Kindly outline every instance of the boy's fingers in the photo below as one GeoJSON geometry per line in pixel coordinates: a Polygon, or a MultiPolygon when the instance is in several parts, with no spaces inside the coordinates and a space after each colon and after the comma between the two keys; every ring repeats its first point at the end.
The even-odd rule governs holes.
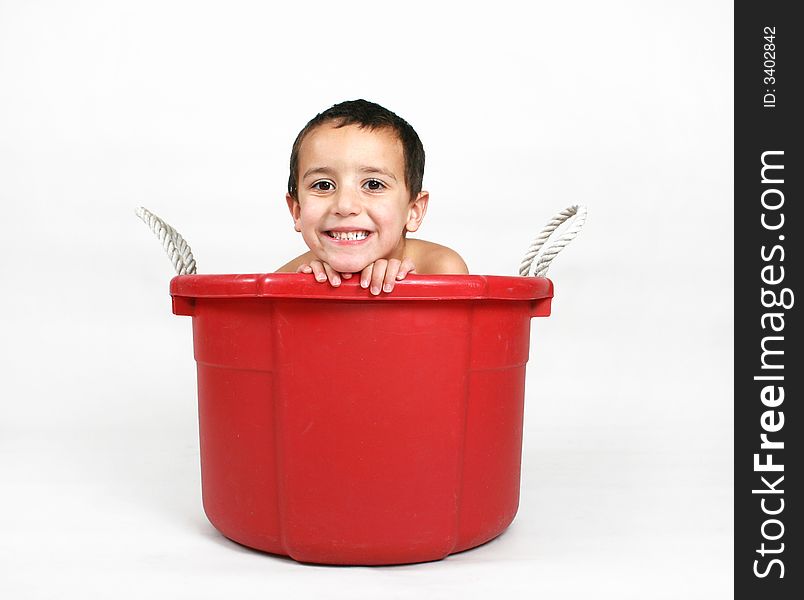
{"type": "Polygon", "coordinates": [[[373,269],[373,264],[374,263],[370,264],[362,270],[361,275],[360,282],[360,286],[365,289],[369,287],[373,269]]]}
{"type": "Polygon", "coordinates": [[[351,279],[351,278],[353,274],[351,273],[341,273],[341,277],[344,279],[351,279]]]}
{"type": "Polygon", "coordinates": [[[327,277],[324,267],[324,264],[320,261],[315,260],[310,262],[310,267],[314,275],[316,280],[320,282],[326,281],[327,277]]]}
{"type": "Polygon", "coordinates": [[[371,277],[370,293],[374,295],[380,294],[388,263],[388,261],[384,259],[375,260],[371,277]]]}
{"type": "Polygon", "coordinates": [[[393,291],[396,278],[402,263],[397,259],[389,259],[387,268],[384,279],[383,287],[383,291],[387,293],[393,291]]]}
{"type": "Polygon", "coordinates": [[[309,264],[305,263],[303,263],[297,268],[296,273],[312,273],[312,269],[309,264]]]}
{"type": "Polygon", "coordinates": [[[329,280],[330,284],[334,287],[340,286],[341,280],[338,272],[333,269],[328,263],[323,263],[324,268],[326,273],[326,276],[329,280]]]}
{"type": "Polygon", "coordinates": [[[400,280],[405,278],[407,274],[415,272],[415,266],[411,258],[405,257],[402,262],[400,266],[398,274],[396,275],[396,279],[400,280]]]}

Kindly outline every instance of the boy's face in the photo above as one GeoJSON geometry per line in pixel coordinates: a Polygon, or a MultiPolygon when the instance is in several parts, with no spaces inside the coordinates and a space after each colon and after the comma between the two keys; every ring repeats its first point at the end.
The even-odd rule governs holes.
{"type": "Polygon", "coordinates": [[[298,201],[287,195],[287,202],[297,230],[316,257],[341,273],[355,273],[379,259],[403,258],[404,246],[403,231],[417,231],[426,211],[429,193],[421,192],[413,202],[405,181],[403,146],[393,131],[386,128],[371,130],[354,125],[337,128],[326,123],[309,132],[299,150],[298,201]]]}

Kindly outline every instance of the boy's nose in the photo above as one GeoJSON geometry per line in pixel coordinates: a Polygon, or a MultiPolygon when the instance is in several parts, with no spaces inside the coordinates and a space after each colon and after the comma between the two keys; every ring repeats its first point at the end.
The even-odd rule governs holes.
{"type": "Polygon", "coordinates": [[[361,212],[361,206],[358,198],[349,190],[345,190],[341,189],[335,198],[335,210],[336,214],[343,216],[358,214],[361,212]]]}

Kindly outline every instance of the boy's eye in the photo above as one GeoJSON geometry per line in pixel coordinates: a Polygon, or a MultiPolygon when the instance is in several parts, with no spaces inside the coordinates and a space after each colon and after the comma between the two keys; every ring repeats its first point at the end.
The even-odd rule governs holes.
{"type": "Polygon", "coordinates": [[[334,189],[334,185],[331,181],[322,180],[314,183],[312,187],[317,190],[322,191],[330,191],[334,189]]]}
{"type": "Polygon", "coordinates": [[[369,179],[364,185],[367,189],[375,191],[384,189],[386,187],[383,182],[375,179],[369,179]]]}

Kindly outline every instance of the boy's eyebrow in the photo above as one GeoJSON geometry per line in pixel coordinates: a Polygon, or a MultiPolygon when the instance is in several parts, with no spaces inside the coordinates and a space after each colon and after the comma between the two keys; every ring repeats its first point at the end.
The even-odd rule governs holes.
{"type": "Polygon", "coordinates": [[[301,178],[304,179],[311,175],[315,174],[334,175],[334,170],[328,167],[314,167],[307,170],[301,178]]]}
{"type": "Polygon", "coordinates": [[[364,166],[359,168],[360,172],[369,174],[370,173],[376,173],[380,174],[385,175],[397,182],[396,176],[391,172],[380,168],[368,166],[364,166]]]}
{"type": "MultiPolygon", "coordinates": [[[[335,170],[326,166],[320,166],[318,167],[313,167],[309,169],[303,174],[302,179],[303,180],[312,175],[316,175],[321,174],[331,176],[335,176],[335,170]]],[[[381,168],[369,166],[362,166],[357,169],[362,173],[371,174],[382,174],[396,181],[398,180],[393,173],[387,170],[381,168]]]]}

